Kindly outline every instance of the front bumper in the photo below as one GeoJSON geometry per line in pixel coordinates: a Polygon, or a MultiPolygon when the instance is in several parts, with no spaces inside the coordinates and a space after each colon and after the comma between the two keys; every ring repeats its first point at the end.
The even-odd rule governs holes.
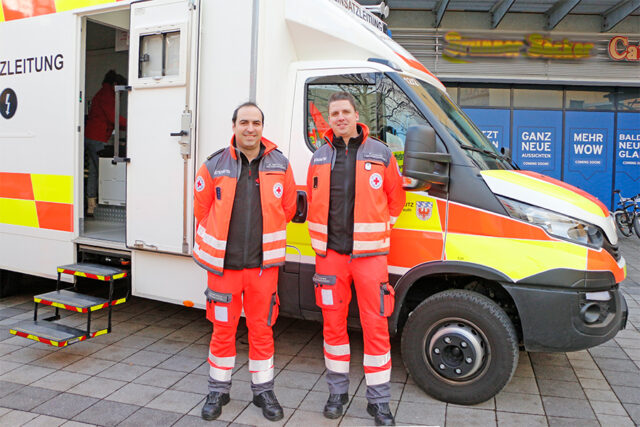
{"type": "Polygon", "coordinates": [[[503,284],[513,299],[517,307],[522,326],[524,347],[528,351],[575,351],[599,345],[611,339],[626,325],[628,310],[626,302],[618,287],[614,285],[606,291],[595,292],[584,289],[563,289],[503,284]]]}

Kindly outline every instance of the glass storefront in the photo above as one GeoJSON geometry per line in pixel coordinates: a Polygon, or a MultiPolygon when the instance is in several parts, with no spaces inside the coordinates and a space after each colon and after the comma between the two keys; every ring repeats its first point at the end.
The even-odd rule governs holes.
{"type": "Polygon", "coordinates": [[[474,121],[492,143],[498,148],[510,148],[515,162],[523,169],[536,171],[561,180],[591,193],[612,209],[618,201],[613,196],[613,189],[620,189],[624,196],[630,197],[640,193],[640,88],[553,86],[543,88],[534,86],[506,85],[495,86],[445,83],[450,94],[474,121]]]}

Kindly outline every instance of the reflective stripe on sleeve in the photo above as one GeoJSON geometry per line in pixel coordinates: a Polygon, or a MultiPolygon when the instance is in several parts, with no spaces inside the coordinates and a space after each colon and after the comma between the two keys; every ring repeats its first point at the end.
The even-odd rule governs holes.
{"type": "Polygon", "coordinates": [[[377,385],[390,382],[391,369],[381,371],[372,373],[365,373],[365,379],[367,386],[377,385]]]}
{"type": "Polygon", "coordinates": [[[327,225],[324,225],[308,221],[307,223],[308,225],[308,229],[311,231],[317,232],[319,233],[326,234],[328,233],[328,229],[327,225]]]}
{"type": "Polygon", "coordinates": [[[283,258],[285,258],[286,252],[286,248],[278,248],[280,249],[276,249],[263,252],[263,258],[265,262],[272,260],[283,258]]]}
{"type": "Polygon", "coordinates": [[[201,249],[197,243],[196,243],[193,250],[194,254],[203,261],[209,263],[209,264],[222,269],[224,265],[224,259],[220,257],[215,257],[210,255],[201,249]]]}
{"type": "Polygon", "coordinates": [[[311,238],[311,243],[313,248],[317,250],[324,251],[326,251],[327,246],[327,242],[319,241],[321,240],[311,238]]]}
{"type": "Polygon", "coordinates": [[[363,365],[367,367],[380,367],[385,365],[390,362],[391,358],[390,351],[385,354],[381,355],[370,355],[365,353],[363,360],[363,365]]]}
{"type": "Polygon", "coordinates": [[[354,232],[385,232],[388,228],[388,222],[379,222],[377,223],[354,223],[354,232]]]}
{"type": "Polygon", "coordinates": [[[268,233],[263,235],[263,243],[269,243],[278,241],[282,240],[286,240],[286,230],[281,230],[283,231],[272,232],[274,233],[268,233]]]}
{"type": "Polygon", "coordinates": [[[207,233],[205,228],[200,224],[197,231],[197,235],[200,236],[205,243],[215,249],[220,250],[225,250],[226,248],[227,241],[219,240],[207,233]]]}
{"type": "Polygon", "coordinates": [[[338,356],[350,355],[350,344],[336,345],[331,345],[324,342],[324,349],[327,353],[331,355],[338,356]]]}

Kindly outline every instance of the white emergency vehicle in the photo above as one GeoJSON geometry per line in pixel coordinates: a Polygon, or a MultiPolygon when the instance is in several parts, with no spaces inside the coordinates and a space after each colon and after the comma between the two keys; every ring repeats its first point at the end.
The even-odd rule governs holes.
{"type": "MultiPolygon", "coordinates": [[[[204,308],[206,273],[190,258],[194,239],[193,192],[194,173],[208,155],[229,144],[232,110],[243,101],[255,100],[265,112],[264,134],[290,159],[300,192],[298,222],[288,225],[287,264],[280,270],[280,312],[290,316],[320,320],[312,282],[314,259],[304,214],[306,171],[313,151],[322,143],[321,134],[327,127],[327,101],[332,92],[346,90],[356,95],[362,121],[394,151],[407,180],[407,203],[393,230],[388,270],[396,293],[396,308],[389,320],[391,333],[403,333],[402,350],[406,368],[421,387],[439,399],[465,404],[482,402],[503,389],[517,366],[519,344],[529,351],[569,351],[597,345],[611,338],[625,325],[627,308],[617,286],[626,276],[625,262],[618,252],[616,231],[609,212],[595,198],[555,180],[515,169],[447,96],[443,84],[386,34],[385,24],[351,0],[122,0],[57,0],[48,8],[30,1],[2,1],[0,19],[0,291],[11,286],[18,273],[58,279],[57,290],[34,297],[36,303],[88,314],[86,329],[62,327],[53,319],[28,321],[12,328],[12,333],[60,347],[111,331],[91,329],[91,312],[125,302],[127,297],[114,292],[114,282],[128,276],[134,296],[204,308]],[[127,132],[114,132],[112,153],[104,153],[100,163],[99,206],[93,219],[85,215],[84,127],[89,105],[106,72],[112,68],[129,79],[126,86],[117,86],[115,116],[127,117],[127,132]],[[76,275],[111,282],[109,295],[89,297],[64,288],[76,275]]],[[[351,321],[358,321],[353,301],[351,321]]]]}

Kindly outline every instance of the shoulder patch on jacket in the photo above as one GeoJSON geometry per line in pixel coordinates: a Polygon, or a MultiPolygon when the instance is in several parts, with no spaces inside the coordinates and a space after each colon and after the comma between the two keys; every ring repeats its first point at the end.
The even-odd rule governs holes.
{"type": "Polygon", "coordinates": [[[358,155],[359,160],[373,160],[382,162],[388,167],[392,153],[390,149],[382,142],[376,139],[368,138],[365,143],[358,155]]]}
{"type": "Polygon", "coordinates": [[[288,166],[288,160],[283,153],[276,149],[270,152],[264,157],[260,163],[260,170],[267,171],[286,171],[288,166]]]}

